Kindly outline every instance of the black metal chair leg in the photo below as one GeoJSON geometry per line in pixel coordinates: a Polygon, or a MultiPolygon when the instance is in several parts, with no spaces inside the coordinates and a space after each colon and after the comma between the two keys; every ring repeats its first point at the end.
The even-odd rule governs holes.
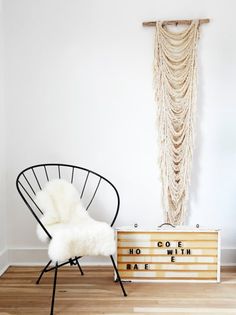
{"type": "Polygon", "coordinates": [[[78,258],[79,257],[74,257],[76,258],[76,262],[80,271],[80,272],[83,277],[84,273],[79,263],[78,258]]]}
{"type": "Polygon", "coordinates": [[[127,294],[123,286],[123,284],[120,277],[119,273],[114,260],[112,255],[110,255],[111,260],[117,276],[119,282],[124,295],[125,296],[127,296],[127,294]]]}
{"type": "Polygon", "coordinates": [[[41,272],[41,273],[37,281],[36,280],[36,284],[39,284],[40,281],[47,268],[51,263],[51,260],[50,260],[41,272]]]}
{"type": "Polygon", "coordinates": [[[55,269],[54,277],[53,290],[51,305],[51,310],[50,315],[53,315],[54,306],[55,296],[56,288],[57,276],[58,262],[56,262],[55,269]]]}

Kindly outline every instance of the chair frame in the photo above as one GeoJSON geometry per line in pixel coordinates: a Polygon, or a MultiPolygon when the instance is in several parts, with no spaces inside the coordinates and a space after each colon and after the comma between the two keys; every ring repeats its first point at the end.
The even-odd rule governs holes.
{"type": "MultiPolygon", "coordinates": [[[[106,182],[114,189],[117,199],[117,205],[116,209],[115,214],[110,225],[112,227],[115,222],[119,212],[120,203],[120,199],[119,194],[116,188],[108,179],[101,175],[91,170],[86,168],[68,164],[56,163],[48,163],[44,164],[39,164],[31,166],[21,171],[17,177],[16,182],[16,187],[18,192],[26,205],[35,218],[47,235],[51,241],[52,237],[49,232],[43,224],[34,210],[28,201],[27,198],[32,202],[42,216],[43,211],[39,208],[30,194],[31,192],[35,197],[36,193],[27,176],[27,172],[31,171],[39,189],[42,190],[42,187],[38,178],[35,170],[40,168],[41,170],[43,167],[46,179],[49,183],[49,178],[48,169],[51,167],[57,167],[58,178],[61,179],[61,168],[71,168],[71,176],[70,181],[73,185],[74,177],[74,171],[77,169],[87,172],[86,179],[85,179],[80,197],[82,199],[88,180],[90,174],[97,176],[99,180],[92,196],[86,208],[87,211],[92,203],[102,180],[106,182]],[[23,185],[21,179],[24,178],[25,182],[28,185],[27,188],[23,185]]],[[[54,271],[53,290],[51,302],[51,308],[50,315],[53,315],[56,289],[57,279],[57,272],[59,268],[68,264],[73,265],[77,265],[80,271],[81,275],[84,275],[83,271],[78,261],[82,256],[77,257],[72,257],[64,262],[59,264],[57,261],[54,266],[50,267],[52,261],[50,260],[45,266],[42,270],[35,284],[39,284],[42,277],[44,273],[55,270],[54,271]]],[[[122,290],[124,296],[128,296],[125,290],[113,257],[111,254],[110,257],[116,276],[116,278],[119,283],[122,290]]]]}

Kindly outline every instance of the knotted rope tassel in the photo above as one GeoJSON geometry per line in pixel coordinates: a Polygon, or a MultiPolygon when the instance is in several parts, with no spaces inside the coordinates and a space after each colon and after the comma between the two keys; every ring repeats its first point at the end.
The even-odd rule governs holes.
{"type": "Polygon", "coordinates": [[[176,225],[180,225],[184,223],[190,178],[194,140],[194,124],[197,90],[197,46],[199,35],[199,20],[192,21],[191,25],[181,32],[173,32],[164,27],[160,21],[156,23],[154,71],[155,98],[158,110],[158,117],[157,121],[159,133],[160,147],[160,162],[163,198],[163,205],[166,222],[176,225]]]}

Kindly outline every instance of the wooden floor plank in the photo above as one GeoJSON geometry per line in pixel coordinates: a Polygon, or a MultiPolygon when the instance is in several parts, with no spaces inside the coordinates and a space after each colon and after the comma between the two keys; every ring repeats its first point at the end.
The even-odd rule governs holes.
{"type": "MultiPolygon", "coordinates": [[[[118,284],[113,281],[113,272],[111,267],[84,267],[85,276],[81,276],[78,268],[74,267],[59,268],[57,290],[56,294],[55,315],[100,314],[108,314],[112,315],[127,314],[157,314],[159,315],[178,314],[198,315],[196,314],[219,315],[236,314],[236,267],[222,269],[222,283],[126,283],[125,286],[129,296],[124,298],[118,284]]],[[[0,315],[45,315],[49,314],[51,298],[53,273],[45,273],[39,286],[35,282],[41,269],[40,267],[10,267],[0,278],[0,315]]]]}

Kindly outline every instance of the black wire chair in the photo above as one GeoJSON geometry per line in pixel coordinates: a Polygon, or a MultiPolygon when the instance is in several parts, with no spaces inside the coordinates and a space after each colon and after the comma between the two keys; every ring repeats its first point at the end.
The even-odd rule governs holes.
{"type": "MultiPolygon", "coordinates": [[[[98,189],[104,184],[110,188],[115,195],[116,203],[115,212],[111,220],[111,226],[113,226],[116,220],[119,211],[120,199],[117,189],[109,180],[93,171],[85,168],[73,165],[54,163],[49,163],[47,164],[42,164],[31,166],[23,170],[17,177],[16,182],[16,186],[19,193],[26,205],[49,238],[49,239],[53,238],[38,217],[44,213],[35,202],[34,199],[37,191],[42,189],[48,181],[58,178],[67,180],[74,185],[78,184],[78,188],[81,192],[80,196],[87,211],[94,202],[96,195],[97,197],[98,189]],[[92,185],[88,184],[93,177],[92,185]]],[[[80,271],[81,275],[84,275],[83,271],[79,263],[80,256],[76,257],[72,257],[66,261],[61,263],[56,262],[54,266],[49,267],[53,261],[49,261],[42,270],[35,284],[39,284],[44,273],[54,270],[53,290],[51,304],[51,310],[50,315],[53,315],[55,295],[57,279],[57,274],[58,268],[68,264],[73,265],[77,265],[80,271]]],[[[113,257],[111,254],[110,258],[115,271],[116,277],[124,295],[127,296],[113,257]]]]}

